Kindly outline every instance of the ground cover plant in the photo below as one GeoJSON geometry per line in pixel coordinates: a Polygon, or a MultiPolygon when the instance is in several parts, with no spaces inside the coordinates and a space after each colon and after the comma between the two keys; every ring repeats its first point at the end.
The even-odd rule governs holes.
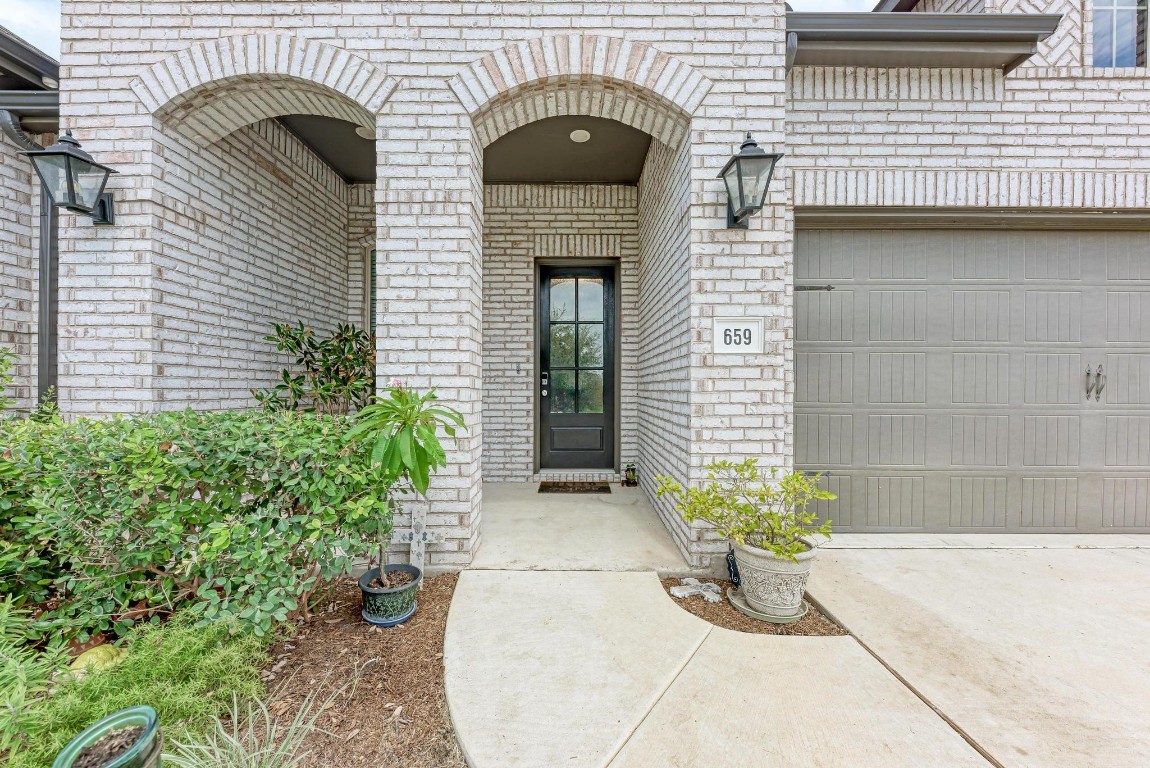
{"type": "Polygon", "coordinates": [[[1,589],[18,599],[49,604],[36,623],[44,631],[82,640],[99,631],[121,634],[140,620],[158,620],[184,606],[200,623],[229,618],[258,633],[269,632],[274,622],[307,615],[325,582],[346,572],[382,536],[389,535],[391,523],[381,471],[368,461],[367,447],[344,439],[348,424],[344,418],[292,412],[237,412],[199,413],[189,411],[102,420],[9,420],[0,425],[0,566],[6,578],[1,589]]]}
{"type": "Polygon", "coordinates": [[[156,709],[165,732],[168,736],[188,738],[206,733],[214,726],[213,718],[227,712],[234,698],[246,701],[258,698],[264,693],[260,675],[272,637],[257,637],[254,633],[238,631],[234,622],[219,621],[199,628],[193,616],[179,616],[161,626],[141,625],[127,634],[123,646],[126,652],[116,665],[79,674],[57,674],[51,695],[24,702],[18,730],[0,756],[8,768],[47,768],[63,746],[83,729],[103,717],[125,707],[147,702],[156,709]]]}

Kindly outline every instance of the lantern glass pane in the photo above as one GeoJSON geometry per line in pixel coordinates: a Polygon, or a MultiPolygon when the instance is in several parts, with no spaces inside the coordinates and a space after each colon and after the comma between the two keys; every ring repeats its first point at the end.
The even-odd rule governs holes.
{"type": "Polygon", "coordinates": [[[67,179],[67,157],[61,154],[46,155],[42,154],[34,154],[29,156],[42,181],[46,186],[54,204],[59,205],[65,205],[70,204],[67,179]]]}
{"type": "Polygon", "coordinates": [[[742,178],[742,187],[744,195],[743,205],[746,210],[759,210],[763,205],[775,158],[768,156],[752,156],[740,159],[738,164],[742,178]]]}
{"type": "Polygon", "coordinates": [[[736,210],[740,209],[741,201],[741,194],[739,186],[739,163],[735,162],[725,171],[723,177],[731,207],[736,210]]]}
{"type": "Polygon", "coordinates": [[[77,201],[79,205],[89,210],[94,208],[107,178],[107,171],[81,160],[73,159],[71,163],[72,172],[77,201]]]}

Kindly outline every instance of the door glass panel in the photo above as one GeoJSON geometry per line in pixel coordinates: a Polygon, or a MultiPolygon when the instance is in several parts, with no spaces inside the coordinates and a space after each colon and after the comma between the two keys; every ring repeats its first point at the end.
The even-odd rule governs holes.
{"type": "Polygon", "coordinates": [[[575,345],[576,337],[576,325],[572,323],[557,323],[550,326],[550,364],[551,368],[562,367],[575,367],[576,363],[575,345]]]}
{"type": "Polygon", "coordinates": [[[553,371],[551,375],[551,386],[550,413],[575,413],[575,396],[576,388],[575,371],[569,370],[553,371]]]}
{"type": "Polygon", "coordinates": [[[572,278],[553,278],[550,282],[550,321],[574,321],[576,317],[576,280],[572,278]]]}
{"type": "Polygon", "coordinates": [[[603,321],[603,283],[602,279],[583,278],[578,281],[578,321],[603,321]]]}
{"type": "Polygon", "coordinates": [[[598,323],[592,324],[580,324],[578,328],[578,363],[580,367],[602,367],[604,356],[603,324],[598,323]]]}
{"type": "Polygon", "coordinates": [[[604,389],[603,370],[580,370],[578,377],[579,388],[578,393],[578,413],[603,413],[604,389]]]}

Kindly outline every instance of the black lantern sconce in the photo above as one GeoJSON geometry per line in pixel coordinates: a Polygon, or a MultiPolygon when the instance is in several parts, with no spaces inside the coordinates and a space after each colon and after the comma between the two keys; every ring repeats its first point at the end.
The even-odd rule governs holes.
{"type": "Polygon", "coordinates": [[[757,145],[749,132],[738,153],[727,162],[719,176],[725,183],[728,195],[728,228],[747,228],[750,215],[762,209],[775,166],[782,157],[782,153],[768,153],[757,145]]]}
{"type": "Polygon", "coordinates": [[[118,171],[97,163],[80,145],[69,130],[53,145],[44,149],[27,151],[19,153],[28,156],[55,206],[91,216],[94,224],[114,224],[114,212],[112,195],[103,191],[110,174],[118,171]]]}

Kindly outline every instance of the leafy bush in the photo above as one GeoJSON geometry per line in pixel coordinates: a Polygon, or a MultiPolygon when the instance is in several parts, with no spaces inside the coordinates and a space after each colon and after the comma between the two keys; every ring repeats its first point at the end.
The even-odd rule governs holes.
{"type": "Polygon", "coordinates": [[[759,468],[754,458],[740,463],[723,460],[707,465],[707,481],[702,487],[685,489],[670,477],[657,476],[657,496],[670,496],[686,522],[703,521],[712,524],[723,538],[770,551],[779,557],[794,560],[797,555],[809,549],[804,539],[815,534],[830,536],[831,521],[820,522],[816,513],[807,509],[812,500],[835,500],[835,495],[818,487],[821,475],[808,476],[801,472],[786,473],[779,479],[777,468],[772,467],[768,473],[759,468]]]}
{"type": "Polygon", "coordinates": [[[16,360],[15,355],[11,349],[0,347],[0,413],[10,408],[14,405],[15,401],[6,394],[15,379],[12,370],[16,360]]]}
{"type": "Polygon", "coordinates": [[[44,433],[59,426],[59,418],[51,417],[44,423],[18,418],[0,419],[0,597],[13,599],[13,606],[41,603],[48,599],[54,582],[61,570],[51,551],[50,537],[42,537],[36,533],[37,526],[30,524],[36,514],[31,502],[34,489],[40,487],[45,478],[44,465],[53,448],[51,441],[44,439],[44,433]]]}
{"type": "Polygon", "coordinates": [[[366,446],[346,441],[346,419],[293,412],[232,412],[205,413],[185,412],[69,423],[25,420],[0,428],[0,508],[6,508],[6,551],[29,554],[37,565],[27,570],[8,559],[0,564],[16,572],[8,590],[20,596],[36,592],[46,567],[57,569],[50,584],[58,607],[40,617],[39,627],[82,637],[96,631],[123,632],[137,621],[170,613],[186,604],[191,615],[204,623],[230,617],[260,633],[295,614],[306,614],[320,584],[344,572],[392,527],[382,470],[371,465],[366,446]]]}
{"type": "Polygon", "coordinates": [[[65,676],[49,697],[40,699],[26,718],[23,743],[7,755],[7,768],[48,768],[57,753],[84,728],[114,711],[145,702],[155,708],[167,738],[193,738],[209,733],[217,716],[228,712],[234,699],[251,700],[264,694],[260,676],[270,639],[236,631],[235,623],[221,622],[197,628],[193,617],[180,616],[162,626],[143,625],[131,631],[125,640],[126,657],[116,665],[77,678],[65,676]]]}
{"type": "Polygon", "coordinates": [[[29,645],[29,613],[15,607],[10,597],[0,600],[0,756],[4,755],[21,743],[22,736],[35,721],[34,710],[48,690],[55,674],[65,667],[66,655],[61,645],[52,645],[42,652],[29,645]]]}
{"type": "Polygon", "coordinates": [[[296,325],[274,324],[275,333],[265,339],[275,342],[278,350],[294,354],[300,370],[283,369],[281,383],[268,390],[252,390],[252,394],[265,409],[314,411],[331,415],[346,414],[365,405],[375,390],[375,336],[348,324],[340,324],[330,337],[320,338],[313,329],[300,322],[296,325]]]}

